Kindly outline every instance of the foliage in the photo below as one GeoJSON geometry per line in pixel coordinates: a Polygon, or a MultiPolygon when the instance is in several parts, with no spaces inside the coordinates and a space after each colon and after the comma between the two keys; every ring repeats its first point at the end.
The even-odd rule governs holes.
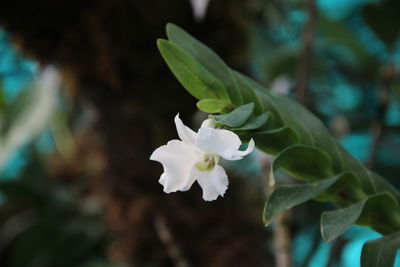
{"type": "MultiPolygon", "coordinates": [[[[212,116],[219,126],[228,128],[235,131],[245,139],[254,138],[259,149],[276,156],[272,166],[272,171],[275,178],[279,183],[279,169],[283,169],[290,175],[308,183],[300,185],[278,187],[267,201],[264,213],[264,222],[268,225],[275,216],[284,210],[314,198],[319,201],[332,202],[337,206],[338,210],[324,213],[321,222],[323,237],[326,241],[330,241],[347,230],[353,223],[368,226],[386,236],[378,244],[396,242],[397,234],[400,228],[399,192],[381,176],[369,170],[338,144],[320,120],[301,105],[283,95],[274,94],[253,80],[230,68],[211,50],[177,26],[168,23],[167,28],[168,40],[158,40],[159,50],[173,73],[186,89],[195,97],[200,100],[199,106],[205,111],[222,114],[212,116]],[[215,105],[208,108],[204,104],[205,98],[209,102],[213,99],[225,103],[220,109],[215,109],[215,105]],[[267,120],[258,119],[262,114],[267,120]],[[351,212],[352,216],[342,216],[351,212]],[[255,121],[262,121],[258,125],[255,121]]],[[[389,255],[393,255],[392,246],[383,246],[389,255]]],[[[370,246],[368,242],[364,251],[370,246]]]]}
{"type": "Polygon", "coordinates": [[[85,197],[82,191],[85,187],[73,185],[66,186],[59,182],[50,181],[44,177],[48,176],[42,168],[34,149],[31,149],[30,164],[24,169],[20,179],[12,181],[0,181],[0,192],[5,199],[0,208],[1,215],[0,220],[0,265],[5,266],[83,266],[110,266],[105,259],[105,247],[106,241],[103,226],[99,217],[99,209],[94,207],[89,197],[85,197]]]}

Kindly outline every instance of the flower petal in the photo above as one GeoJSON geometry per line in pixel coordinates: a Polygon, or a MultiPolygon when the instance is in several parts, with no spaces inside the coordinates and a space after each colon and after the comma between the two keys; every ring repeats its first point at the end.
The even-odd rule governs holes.
{"type": "Polygon", "coordinates": [[[244,151],[242,151],[238,150],[234,155],[231,160],[239,160],[253,151],[255,147],[255,144],[253,139],[252,138],[249,142],[247,149],[244,151]]]}
{"type": "Polygon", "coordinates": [[[191,173],[191,169],[201,156],[202,155],[191,146],[179,140],[170,140],[167,144],[156,149],[152,154],[150,158],[152,160],[160,162],[163,166],[164,172],[161,176],[159,181],[164,187],[164,192],[168,193],[178,191],[185,191],[189,189],[195,180],[195,176],[191,173]]]}
{"type": "Polygon", "coordinates": [[[213,119],[209,118],[209,119],[204,120],[201,125],[201,128],[215,128],[216,123],[215,122],[213,119]]]}
{"type": "Polygon", "coordinates": [[[245,151],[240,151],[239,148],[241,144],[240,138],[236,134],[231,131],[222,129],[204,128],[200,128],[196,140],[196,144],[202,151],[214,154],[218,154],[223,158],[229,160],[238,160],[242,158],[249,153],[253,151],[254,147],[254,142],[255,141],[251,140],[248,147],[245,151]]]}
{"type": "Polygon", "coordinates": [[[223,196],[228,186],[228,178],[224,169],[221,166],[217,165],[212,169],[214,170],[204,172],[202,171],[196,171],[194,172],[196,176],[198,182],[202,189],[203,193],[203,199],[207,201],[211,201],[217,199],[218,196],[223,196]]]}
{"type": "Polygon", "coordinates": [[[193,146],[195,146],[195,141],[197,133],[192,130],[188,127],[184,125],[182,121],[179,117],[179,112],[175,117],[174,119],[175,123],[179,138],[184,142],[193,146]]]}

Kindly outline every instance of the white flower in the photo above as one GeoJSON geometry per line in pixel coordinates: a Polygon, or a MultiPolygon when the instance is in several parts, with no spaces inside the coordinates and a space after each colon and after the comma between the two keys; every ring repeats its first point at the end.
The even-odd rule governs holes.
{"type": "Polygon", "coordinates": [[[205,120],[197,133],[192,130],[183,124],[178,115],[174,118],[178,134],[181,140],[171,140],[167,144],[156,149],[152,154],[150,159],[161,163],[164,168],[164,172],[158,181],[162,184],[166,193],[188,190],[195,181],[197,180],[203,191],[203,199],[207,201],[215,200],[219,195],[223,197],[228,185],[228,179],[224,169],[218,163],[221,157],[227,160],[239,160],[254,150],[254,142],[251,138],[248,147],[244,152],[239,150],[241,142],[238,136],[231,131],[222,129],[215,129],[213,121],[210,119],[205,120]]]}

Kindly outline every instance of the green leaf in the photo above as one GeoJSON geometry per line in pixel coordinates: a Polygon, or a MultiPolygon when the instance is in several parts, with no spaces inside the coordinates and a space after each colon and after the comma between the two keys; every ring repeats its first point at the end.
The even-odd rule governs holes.
{"type": "Polygon", "coordinates": [[[400,229],[400,224],[399,205],[397,201],[391,193],[387,192],[380,193],[369,196],[361,215],[358,220],[357,224],[366,226],[370,227],[375,230],[384,235],[393,233],[394,229],[400,229]]]}
{"type": "MultiPolygon", "coordinates": [[[[297,102],[284,95],[271,95],[269,96],[272,100],[272,101],[277,107],[281,116],[284,125],[292,127],[299,136],[301,144],[318,148],[322,150],[330,156],[332,160],[332,170],[336,173],[340,173],[346,171],[343,167],[342,156],[338,145],[325,126],[317,117],[297,102]]],[[[321,176],[324,177],[331,177],[329,176],[321,176]]]]}
{"type": "Polygon", "coordinates": [[[400,232],[397,232],[390,235],[377,239],[366,242],[363,247],[361,255],[361,267],[387,267],[394,266],[395,259],[397,251],[400,247],[400,232]]]}
{"type": "Polygon", "coordinates": [[[258,148],[265,152],[273,155],[277,155],[281,151],[286,148],[293,145],[298,144],[299,138],[296,132],[290,127],[284,127],[276,129],[267,131],[256,132],[250,136],[254,138],[255,143],[256,143],[258,148]]]}
{"type": "MultiPolygon", "coordinates": [[[[274,103],[275,99],[272,96],[275,94],[273,93],[260,84],[252,79],[244,75],[238,75],[238,79],[242,80],[244,88],[247,88],[253,91],[254,91],[255,99],[261,102],[260,106],[264,112],[264,110],[266,110],[270,111],[272,113],[274,121],[272,124],[276,127],[274,128],[282,127],[283,123],[281,114],[279,109],[275,102],[274,103]]],[[[271,124],[271,122],[268,123],[271,124]]]]}
{"type": "Polygon", "coordinates": [[[244,124],[250,116],[252,113],[254,109],[254,105],[253,103],[249,103],[249,104],[244,105],[237,108],[231,112],[227,114],[221,115],[215,115],[214,117],[217,123],[220,124],[230,127],[235,128],[233,127],[238,127],[244,124]]]}
{"type": "Polygon", "coordinates": [[[323,238],[326,242],[330,242],[340,235],[347,231],[348,228],[357,221],[363,209],[366,202],[366,199],[359,202],[342,209],[331,211],[324,212],[321,217],[321,233],[323,238]]]}
{"type": "Polygon", "coordinates": [[[224,110],[229,106],[229,105],[230,104],[225,101],[217,99],[202,99],[196,104],[199,109],[205,112],[212,113],[219,113],[224,110]]]}
{"type": "Polygon", "coordinates": [[[245,76],[239,72],[232,70],[233,73],[236,81],[238,85],[243,99],[243,103],[247,104],[248,103],[254,103],[254,113],[256,114],[260,114],[264,112],[264,109],[263,104],[261,100],[255,91],[252,87],[248,82],[245,76]]]}
{"type": "Polygon", "coordinates": [[[195,97],[200,100],[207,98],[216,98],[229,101],[229,97],[223,84],[196,60],[181,48],[166,40],[160,39],[157,42],[158,47],[165,61],[173,73],[183,86],[195,97]]]}
{"type": "Polygon", "coordinates": [[[280,152],[273,162],[272,165],[272,171],[274,175],[278,169],[282,168],[288,173],[298,178],[308,181],[314,181],[319,180],[324,177],[330,177],[334,175],[332,171],[332,164],[331,157],[327,153],[320,149],[308,146],[298,145],[294,145],[280,152]]]}
{"type": "Polygon", "coordinates": [[[202,64],[206,68],[217,78],[224,84],[227,90],[230,97],[231,101],[235,106],[239,106],[243,104],[241,95],[237,84],[230,69],[226,64],[216,53],[199,41],[193,37],[181,28],[176,25],[169,23],[166,27],[167,35],[169,40],[183,49],[202,64]]]}
{"type": "Polygon", "coordinates": [[[386,192],[369,196],[356,203],[341,209],[324,212],[321,217],[321,232],[323,237],[326,242],[330,242],[340,235],[344,233],[352,224],[357,223],[364,225],[371,226],[370,224],[375,222],[375,218],[381,218],[379,219],[386,222],[384,223],[380,222],[382,225],[375,226],[383,232],[391,233],[391,229],[400,227],[394,224],[389,227],[385,226],[390,220],[390,216],[398,210],[398,205],[393,196],[386,192]]]}
{"type": "Polygon", "coordinates": [[[266,112],[256,117],[251,119],[246,123],[242,126],[237,128],[233,128],[232,130],[239,131],[245,131],[258,129],[265,125],[269,118],[270,114],[270,112],[266,112]]]}
{"type": "Polygon", "coordinates": [[[338,206],[343,207],[350,205],[363,199],[367,196],[362,190],[361,186],[360,179],[352,173],[348,172],[342,173],[342,178],[327,190],[319,195],[316,199],[317,201],[326,202],[335,202],[338,206]]]}
{"type": "Polygon", "coordinates": [[[295,206],[303,203],[317,196],[324,191],[334,184],[342,176],[341,175],[326,179],[316,182],[299,185],[290,185],[280,186],[276,188],[268,199],[265,206],[263,216],[264,225],[268,226],[274,218],[284,211],[289,209],[295,206]]]}

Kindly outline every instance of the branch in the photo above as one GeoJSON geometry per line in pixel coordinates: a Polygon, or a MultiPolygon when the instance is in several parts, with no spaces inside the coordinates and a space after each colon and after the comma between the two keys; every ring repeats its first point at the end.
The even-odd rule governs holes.
{"type": "Polygon", "coordinates": [[[168,254],[174,266],[179,267],[189,267],[188,261],[184,258],[181,251],[179,247],[173,238],[172,234],[170,230],[167,225],[164,217],[160,215],[159,215],[155,217],[154,222],[154,226],[157,234],[159,238],[165,246],[168,254]]]}
{"type": "Polygon", "coordinates": [[[366,166],[371,169],[374,167],[376,159],[380,144],[382,139],[385,126],[385,119],[387,111],[389,100],[389,91],[390,85],[395,75],[395,68],[394,64],[389,64],[384,68],[383,73],[382,83],[380,89],[377,110],[377,114],[374,120],[371,125],[373,137],[373,141],[368,159],[366,163],[366,166]]]}
{"type": "MultiPolygon", "coordinates": [[[[292,267],[291,248],[290,223],[291,213],[292,212],[288,210],[277,217],[273,225],[273,245],[275,252],[275,267],[292,267]]],[[[268,156],[264,156],[262,162],[262,169],[264,174],[265,190],[265,194],[267,198],[270,195],[274,189],[274,185],[271,185],[270,181],[271,179],[271,161],[268,156]]]]}
{"type": "Polygon", "coordinates": [[[311,72],[313,57],[313,47],[315,28],[316,11],[315,0],[307,0],[307,5],[308,19],[305,25],[303,33],[303,43],[302,52],[300,60],[298,67],[297,78],[297,85],[296,90],[298,95],[298,99],[301,104],[306,105],[306,99],[309,80],[311,72]]]}

